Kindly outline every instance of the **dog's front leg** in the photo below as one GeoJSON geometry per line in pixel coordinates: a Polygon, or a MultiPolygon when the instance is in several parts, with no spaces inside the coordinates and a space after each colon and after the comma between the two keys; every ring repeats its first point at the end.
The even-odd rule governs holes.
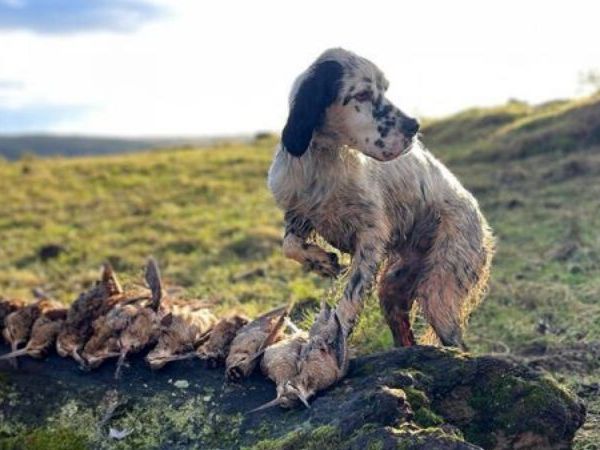
{"type": "Polygon", "coordinates": [[[342,325],[345,337],[351,334],[359,318],[364,306],[364,301],[373,286],[384,251],[382,235],[374,229],[367,232],[361,233],[358,237],[356,250],[353,255],[348,282],[345,288],[343,295],[336,308],[336,312],[342,325]]]}
{"type": "Polygon", "coordinates": [[[307,398],[319,390],[325,389],[341,379],[346,375],[349,365],[347,340],[348,336],[352,331],[362,311],[364,299],[372,286],[383,254],[382,235],[374,229],[359,236],[356,249],[354,253],[350,276],[342,298],[334,311],[330,310],[327,304],[323,304],[319,316],[311,328],[310,333],[310,340],[302,348],[299,367],[300,371],[293,384],[300,393],[298,398],[307,398]]]}
{"type": "Polygon", "coordinates": [[[317,245],[306,241],[314,229],[310,221],[298,215],[288,212],[285,216],[286,225],[285,236],[283,242],[283,252],[286,257],[301,263],[306,270],[314,271],[325,277],[337,277],[343,268],[339,263],[336,253],[327,252],[317,245]]]}

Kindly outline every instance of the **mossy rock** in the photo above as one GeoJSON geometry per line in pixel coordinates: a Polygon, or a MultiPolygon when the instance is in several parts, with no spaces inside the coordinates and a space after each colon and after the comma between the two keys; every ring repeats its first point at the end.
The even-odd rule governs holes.
{"type": "Polygon", "coordinates": [[[45,361],[23,359],[17,372],[4,364],[0,366],[0,449],[30,448],[37,449],[69,448],[78,449],[190,449],[230,449],[241,448],[261,450],[286,449],[429,449],[468,450],[480,448],[568,449],[575,432],[583,422],[585,413],[581,403],[552,380],[512,362],[492,357],[471,357],[452,351],[430,347],[416,347],[395,350],[353,360],[348,376],[337,385],[319,395],[309,409],[301,408],[290,410],[273,409],[251,414],[246,413],[274,396],[273,385],[257,373],[241,384],[225,383],[222,371],[205,369],[199,361],[181,361],[159,372],[150,372],[141,358],[134,359],[121,380],[114,381],[110,364],[90,373],[80,371],[73,362],[53,356],[45,361]],[[108,437],[110,429],[127,434],[120,439],[108,437]]]}

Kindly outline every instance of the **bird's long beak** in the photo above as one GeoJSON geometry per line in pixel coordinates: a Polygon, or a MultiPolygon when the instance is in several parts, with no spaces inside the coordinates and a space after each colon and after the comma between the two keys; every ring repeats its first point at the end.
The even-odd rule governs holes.
{"type": "Polygon", "coordinates": [[[116,368],[114,376],[115,379],[120,379],[121,376],[122,368],[125,364],[125,360],[127,355],[127,351],[124,351],[119,354],[119,358],[117,362],[116,368]]]}
{"type": "Polygon", "coordinates": [[[152,369],[156,368],[157,369],[162,368],[166,364],[170,362],[196,358],[197,356],[196,352],[192,352],[188,353],[175,355],[163,356],[154,356],[148,355],[146,358],[152,369]]]}
{"type": "Polygon", "coordinates": [[[302,402],[307,409],[311,409],[311,407],[305,395],[300,392],[298,392],[297,395],[298,399],[302,402]]]}
{"type": "Polygon", "coordinates": [[[308,397],[305,392],[301,389],[297,387],[292,385],[288,382],[289,383],[286,383],[287,392],[292,394],[296,396],[303,404],[307,409],[311,408],[309,403],[308,401],[308,397]]]}
{"type": "MultiPolygon", "coordinates": [[[[19,342],[16,341],[11,343],[11,352],[12,354],[16,353],[19,349],[19,342]]],[[[11,357],[9,360],[10,364],[14,369],[18,369],[18,361],[15,357],[11,357]]]]}
{"type": "Polygon", "coordinates": [[[80,367],[84,370],[90,370],[94,369],[98,367],[105,361],[110,358],[119,357],[121,353],[116,353],[107,353],[102,355],[98,357],[92,355],[84,356],[82,355],[80,356],[83,363],[80,367]]]}
{"type": "Polygon", "coordinates": [[[23,348],[21,349],[12,351],[9,353],[0,356],[0,360],[5,360],[27,355],[28,350],[26,349],[28,348],[23,348]]]}
{"type": "Polygon", "coordinates": [[[86,366],[88,364],[87,363],[80,354],[78,350],[76,349],[74,349],[71,353],[72,358],[78,363],[82,366],[86,366]]]}
{"type": "Polygon", "coordinates": [[[193,352],[186,353],[184,354],[174,355],[166,359],[168,362],[175,361],[190,359],[191,359],[196,357],[196,353],[195,351],[193,352]]]}
{"type": "MultiPolygon", "coordinates": [[[[254,413],[280,405],[284,402],[281,395],[278,395],[276,398],[248,412],[249,413],[254,413]]],[[[295,388],[292,393],[302,402],[307,409],[311,408],[305,395],[295,388]]]]}
{"type": "Polygon", "coordinates": [[[282,402],[282,398],[279,396],[274,399],[260,406],[249,411],[248,413],[254,413],[280,405],[282,402]]]}

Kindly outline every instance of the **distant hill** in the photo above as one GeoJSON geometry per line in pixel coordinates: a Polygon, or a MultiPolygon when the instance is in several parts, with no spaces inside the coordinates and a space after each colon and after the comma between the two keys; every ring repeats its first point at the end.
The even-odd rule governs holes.
{"type": "Polygon", "coordinates": [[[202,147],[209,146],[222,141],[248,142],[251,138],[247,136],[219,137],[175,138],[130,138],[108,137],[55,135],[36,134],[38,135],[16,135],[0,136],[0,156],[10,160],[17,159],[24,155],[31,154],[41,156],[74,156],[97,155],[132,152],[160,148],[173,148],[202,147]]]}

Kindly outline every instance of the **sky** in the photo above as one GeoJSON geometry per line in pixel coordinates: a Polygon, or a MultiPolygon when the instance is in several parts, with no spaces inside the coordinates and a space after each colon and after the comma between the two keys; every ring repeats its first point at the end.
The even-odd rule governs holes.
{"type": "Polygon", "coordinates": [[[403,0],[315,0],[288,1],[246,0],[0,0],[0,134],[37,132],[129,136],[209,136],[281,130],[287,115],[287,97],[294,78],[327,48],[342,46],[372,60],[383,70],[390,82],[389,98],[404,111],[418,117],[440,117],[469,107],[497,105],[515,98],[533,103],[585,94],[578,82],[581,72],[600,69],[600,3],[590,0],[551,1],[403,0]]]}

